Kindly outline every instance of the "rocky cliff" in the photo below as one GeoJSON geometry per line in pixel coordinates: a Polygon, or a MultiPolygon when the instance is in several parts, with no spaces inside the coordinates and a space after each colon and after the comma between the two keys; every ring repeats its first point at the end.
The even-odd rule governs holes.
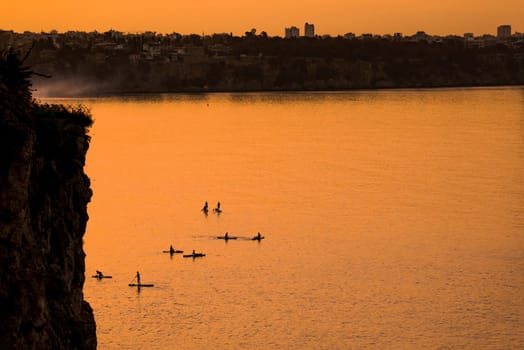
{"type": "Polygon", "coordinates": [[[3,54],[0,58],[0,349],[96,349],[96,328],[91,307],[83,298],[84,273],[85,269],[82,241],[88,219],[87,206],[92,194],[89,180],[83,169],[90,138],[86,133],[92,121],[88,113],[78,107],[72,108],[55,105],[40,105],[31,100],[29,77],[31,73],[24,69],[14,54],[3,54]]]}

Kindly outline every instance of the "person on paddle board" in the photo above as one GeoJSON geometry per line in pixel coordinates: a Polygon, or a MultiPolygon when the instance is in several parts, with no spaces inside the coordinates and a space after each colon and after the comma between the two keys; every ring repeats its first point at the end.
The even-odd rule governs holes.
{"type": "Polygon", "coordinates": [[[206,201],[204,206],[202,210],[205,212],[209,211],[208,210],[208,202],[206,201]]]}
{"type": "Polygon", "coordinates": [[[138,284],[140,284],[140,273],[137,271],[136,275],[137,283],[138,284]]]}
{"type": "Polygon", "coordinates": [[[173,254],[174,254],[175,251],[172,245],[170,245],[170,253],[173,254]]]}

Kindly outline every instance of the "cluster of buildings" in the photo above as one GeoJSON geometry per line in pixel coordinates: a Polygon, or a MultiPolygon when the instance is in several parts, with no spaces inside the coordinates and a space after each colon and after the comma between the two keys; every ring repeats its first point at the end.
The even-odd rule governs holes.
{"type": "MultiPolygon", "coordinates": [[[[55,30],[48,33],[36,33],[30,32],[18,33],[0,30],[0,52],[9,47],[25,51],[32,47],[31,57],[35,57],[38,62],[49,62],[54,60],[60,55],[59,50],[68,49],[78,52],[69,54],[85,54],[84,60],[98,62],[105,62],[110,57],[125,57],[131,64],[136,64],[142,61],[156,61],[160,60],[168,62],[184,60],[188,61],[202,59],[207,53],[227,55],[231,48],[218,44],[202,45],[202,37],[194,34],[190,35],[182,35],[177,33],[167,34],[158,34],[150,31],[138,34],[127,34],[119,31],[111,30],[103,33],[93,32],[70,31],[63,33],[59,33],[55,30]]],[[[219,34],[223,36],[229,36],[229,34],[219,34]]]]}
{"type": "MultiPolygon", "coordinates": [[[[423,31],[419,31],[413,35],[405,36],[401,33],[397,32],[392,35],[388,34],[384,35],[377,35],[365,33],[358,36],[350,32],[342,36],[347,39],[382,39],[394,41],[425,41],[429,43],[437,42],[441,42],[447,39],[457,40],[462,39],[466,47],[471,48],[482,48],[496,45],[502,43],[511,46],[523,46],[524,33],[512,33],[511,25],[501,25],[497,27],[497,35],[485,34],[476,37],[473,33],[466,33],[461,37],[455,35],[439,36],[429,35],[423,31]]],[[[300,37],[300,30],[297,26],[285,27],[284,38],[289,39],[300,37]]],[[[307,22],[304,25],[304,37],[315,38],[315,25],[307,22]]],[[[325,38],[330,37],[328,34],[320,37],[325,38]]]]}
{"type": "MultiPolygon", "coordinates": [[[[124,57],[132,63],[136,64],[142,61],[162,60],[166,61],[194,61],[202,60],[206,57],[223,57],[231,55],[233,34],[228,33],[203,36],[194,34],[188,35],[182,35],[177,33],[167,34],[158,34],[154,32],[146,32],[138,34],[132,34],[111,30],[105,33],[72,31],[61,33],[54,31],[47,33],[36,33],[30,32],[18,33],[0,30],[0,51],[8,47],[23,48],[31,47],[36,42],[40,43],[33,51],[40,59],[46,61],[52,61],[58,54],[58,49],[65,48],[84,49],[88,54],[90,59],[97,61],[104,61],[111,57],[124,57]]],[[[451,35],[447,36],[433,36],[421,31],[409,36],[405,36],[400,33],[385,35],[362,34],[358,36],[353,33],[347,33],[341,37],[351,40],[374,40],[403,41],[436,43],[448,40],[463,41],[465,46],[469,48],[483,48],[501,44],[514,48],[524,48],[524,35],[520,33],[512,33],[511,25],[500,25],[497,29],[497,35],[485,34],[477,37],[472,33],[466,33],[462,36],[451,35]]],[[[305,22],[304,27],[303,37],[322,40],[331,36],[319,36],[315,34],[315,24],[305,22]]],[[[300,29],[294,26],[285,28],[285,39],[300,38],[300,29]]],[[[254,29],[250,32],[246,32],[246,37],[257,36],[254,29]]],[[[264,31],[260,36],[267,37],[264,31]]]]}
{"type": "Polygon", "coordinates": [[[476,36],[472,33],[464,33],[463,39],[466,47],[471,48],[482,48],[487,47],[494,46],[500,43],[504,43],[510,46],[514,46],[517,45],[521,46],[524,38],[524,34],[520,33],[516,33],[512,35],[511,25],[501,25],[497,27],[497,36],[486,34],[480,36],[476,36]]]}

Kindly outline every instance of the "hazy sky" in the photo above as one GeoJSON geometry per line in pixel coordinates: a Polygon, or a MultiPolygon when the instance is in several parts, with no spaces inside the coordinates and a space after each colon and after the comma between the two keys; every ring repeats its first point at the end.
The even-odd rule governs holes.
{"type": "Polygon", "coordinates": [[[265,31],[270,35],[283,35],[285,27],[294,25],[300,28],[302,35],[305,22],[315,23],[316,34],[343,34],[349,32],[383,34],[397,32],[412,34],[419,30],[423,30],[430,34],[462,34],[466,32],[495,34],[497,25],[510,23],[513,32],[517,31],[524,32],[524,0],[311,0],[288,1],[284,0],[249,1],[245,0],[201,0],[197,1],[163,0],[138,1],[132,0],[46,0],[0,0],[0,29],[22,32],[26,30],[38,32],[55,29],[61,32],[69,30],[102,31],[112,29],[128,32],[140,32],[148,30],[164,33],[178,32],[184,34],[194,33],[203,34],[230,32],[239,35],[255,27],[258,32],[265,31]]]}

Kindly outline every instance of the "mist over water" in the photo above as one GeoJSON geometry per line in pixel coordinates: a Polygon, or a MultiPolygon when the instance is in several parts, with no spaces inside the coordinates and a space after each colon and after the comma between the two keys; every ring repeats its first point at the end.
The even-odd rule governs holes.
{"type": "Polygon", "coordinates": [[[114,87],[107,83],[94,82],[87,79],[72,78],[70,79],[51,78],[35,77],[33,84],[33,96],[36,98],[50,99],[60,97],[70,97],[72,98],[80,96],[90,97],[104,95],[114,87]]]}
{"type": "Polygon", "coordinates": [[[94,195],[88,209],[90,218],[85,238],[86,264],[85,296],[94,309],[100,349],[189,349],[201,347],[223,349],[469,348],[495,349],[524,348],[524,233],[524,94],[521,88],[406,90],[329,93],[151,95],[81,99],[91,110],[95,119],[86,170],[91,179],[94,195]],[[192,259],[161,253],[172,244],[175,249],[207,253],[204,258],[192,259]],[[156,287],[139,290],[126,286],[140,270],[143,283],[154,283],[156,287]],[[212,210],[220,200],[223,213],[205,216],[200,210],[206,200],[212,210]],[[98,269],[114,278],[100,281],[89,277],[98,269]],[[260,243],[249,239],[259,231],[266,237],[260,243]],[[238,240],[218,240],[227,231],[238,240]]]}

